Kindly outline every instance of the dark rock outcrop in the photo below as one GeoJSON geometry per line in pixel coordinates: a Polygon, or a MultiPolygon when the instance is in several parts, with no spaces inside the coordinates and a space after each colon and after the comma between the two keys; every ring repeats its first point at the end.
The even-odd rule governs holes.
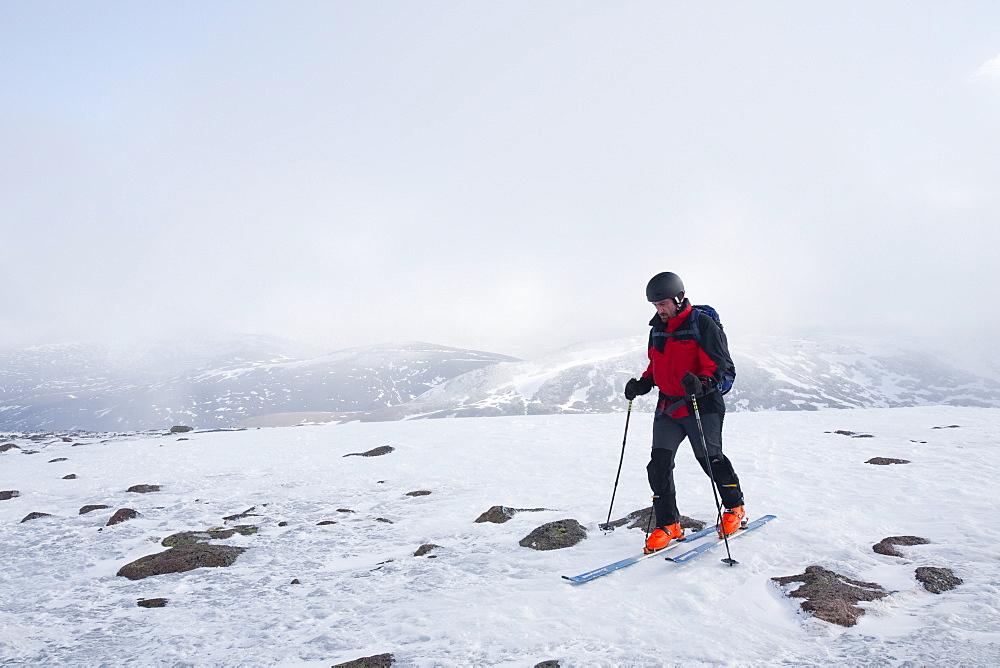
{"type": "Polygon", "coordinates": [[[65,476],[64,475],[62,479],[67,480],[71,480],[76,479],[79,477],[75,474],[69,474],[65,476]]]}
{"type": "Polygon", "coordinates": [[[542,525],[534,530],[519,542],[520,546],[538,550],[552,550],[570,547],[585,539],[587,534],[585,529],[576,519],[564,519],[542,525]]]}
{"type": "Polygon", "coordinates": [[[47,517],[52,516],[51,514],[42,512],[30,512],[26,517],[21,520],[21,523],[36,519],[43,517],[47,517]]]}
{"type": "Polygon", "coordinates": [[[169,433],[173,434],[178,433],[185,433],[193,431],[192,427],[180,425],[170,427],[169,433]]]}
{"type": "Polygon", "coordinates": [[[151,599],[139,599],[137,604],[139,607],[150,608],[161,608],[166,606],[169,600],[165,598],[153,598],[151,599]]]}
{"type": "MultiPolygon", "coordinates": [[[[656,527],[654,508],[650,506],[643,509],[637,510],[630,513],[626,516],[617,520],[610,522],[611,526],[617,528],[627,525],[627,529],[636,529],[648,530],[656,527]]],[[[708,523],[682,515],[679,519],[682,529],[697,531],[703,530],[708,523]]]]}
{"type": "Polygon", "coordinates": [[[68,458],[62,457],[59,458],[56,458],[48,461],[50,462],[47,463],[52,463],[63,462],[68,461],[68,458]]]}
{"type": "Polygon", "coordinates": [[[383,654],[365,657],[334,665],[332,668],[389,668],[396,662],[391,652],[383,654]]]}
{"type": "Polygon", "coordinates": [[[386,445],[382,445],[365,452],[355,453],[350,453],[343,456],[346,457],[355,456],[370,457],[381,456],[393,452],[396,448],[386,445]]]}
{"type": "Polygon", "coordinates": [[[80,508],[79,514],[86,514],[98,510],[110,508],[110,506],[106,505],[93,504],[91,505],[86,505],[80,508]]]}
{"type": "Polygon", "coordinates": [[[131,487],[126,490],[127,492],[136,493],[150,493],[157,492],[161,490],[161,485],[153,485],[141,484],[139,485],[135,485],[131,487]]]}
{"type": "Polygon", "coordinates": [[[483,523],[487,522],[500,524],[506,522],[512,518],[515,514],[523,512],[540,512],[548,510],[543,508],[520,509],[502,506],[493,506],[482,514],[473,522],[478,523],[483,523]]]}
{"type": "Polygon", "coordinates": [[[875,465],[907,464],[910,463],[910,460],[897,459],[893,458],[877,457],[868,460],[864,463],[875,465]]]}
{"type": "Polygon", "coordinates": [[[430,495],[433,492],[426,490],[416,490],[404,494],[407,496],[414,497],[430,495]]]}
{"type": "Polygon", "coordinates": [[[190,571],[201,567],[226,567],[232,565],[240,554],[248,548],[207,544],[195,544],[170,548],[166,551],[143,557],[124,566],[118,571],[117,575],[133,580],[164,574],[190,571]]]}
{"type": "Polygon", "coordinates": [[[20,492],[17,490],[5,490],[0,492],[0,500],[8,500],[20,496],[20,492]]]}
{"type": "Polygon", "coordinates": [[[223,518],[224,521],[235,521],[246,518],[251,517],[258,517],[261,515],[252,511],[256,511],[256,506],[254,506],[241,513],[236,514],[224,517],[223,518]]]}
{"type": "Polygon", "coordinates": [[[883,539],[872,546],[873,551],[880,554],[897,557],[904,557],[903,553],[897,550],[894,546],[899,545],[908,546],[928,544],[929,540],[916,536],[892,536],[883,539]]]}
{"type": "Polygon", "coordinates": [[[951,569],[938,567],[918,567],[915,572],[916,579],[922,584],[927,591],[937,594],[953,589],[964,582],[961,578],[957,577],[951,569]]]}
{"type": "Polygon", "coordinates": [[[140,517],[139,513],[133,509],[127,508],[121,508],[114,513],[105,526],[111,526],[122,522],[140,517]]]}
{"type": "Polygon", "coordinates": [[[801,604],[802,609],[813,613],[819,619],[847,627],[855,625],[859,617],[864,614],[864,610],[855,604],[859,602],[877,600],[890,594],[876,583],[857,581],[815,565],[807,567],[803,574],[783,577],[773,577],[772,580],[783,586],[799,581],[805,583],[787,595],[791,597],[807,599],[801,604]]]}
{"type": "Polygon", "coordinates": [[[413,556],[417,557],[421,557],[426,555],[433,550],[439,548],[440,546],[433,544],[424,544],[419,547],[415,552],[413,556]]]}
{"type": "Polygon", "coordinates": [[[204,544],[211,540],[222,540],[230,538],[238,533],[245,536],[253,535],[259,531],[258,526],[248,525],[240,525],[227,529],[215,529],[203,531],[190,531],[173,534],[163,539],[160,544],[166,547],[178,547],[204,544]]]}
{"type": "Polygon", "coordinates": [[[10,450],[17,449],[21,447],[13,443],[6,443],[1,445],[0,446],[0,453],[6,452],[10,450]]]}

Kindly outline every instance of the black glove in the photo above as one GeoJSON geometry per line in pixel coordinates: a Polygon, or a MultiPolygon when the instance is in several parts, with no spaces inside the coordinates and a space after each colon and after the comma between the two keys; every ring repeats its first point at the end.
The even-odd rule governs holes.
{"type": "Polygon", "coordinates": [[[707,381],[707,377],[694,375],[692,372],[687,372],[681,380],[681,384],[684,389],[687,396],[702,396],[705,392],[707,381]]]}
{"type": "Polygon", "coordinates": [[[653,379],[650,375],[640,379],[632,378],[627,382],[624,391],[625,396],[628,401],[633,401],[637,395],[644,395],[650,392],[653,386],[653,379]]]}

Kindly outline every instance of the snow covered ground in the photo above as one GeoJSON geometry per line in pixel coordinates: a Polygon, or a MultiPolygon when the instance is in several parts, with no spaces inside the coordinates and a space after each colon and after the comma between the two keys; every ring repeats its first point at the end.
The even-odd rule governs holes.
{"type": "MultiPolygon", "coordinates": [[[[324,665],[391,651],[400,666],[532,665],[553,658],[565,666],[699,664],[1000,665],[1000,544],[996,527],[1000,409],[927,407],[787,413],[734,413],[727,417],[726,448],[744,483],[750,516],[775,513],[777,520],[731,545],[739,567],[723,566],[721,550],[681,567],[655,558],[587,584],[572,585],[560,579],[639,552],[644,536],[638,529],[602,534],[622,441],[624,414],[515,417],[344,424],[41,444],[31,456],[14,450],[0,454],[0,489],[22,492],[0,505],[0,663],[96,665],[324,665]],[[240,523],[259,524],[260,533],[219,542],[250,547],[230,568],[209,568],[133,581],[114,575],[123,564],[164,549],[157,541],[172,533],[240,523]],[[870,605],[857,626],[847,629],[808,617],[770,578],[796,574],[815,564],[896,592],[870,605]],[[544,522],[573,517],[589,528],[589,539],[571,548],[543,553],[518,546],[518,541],[544,522]],[[951,567],[965,584],[942,595],[927,593],[913,577],[920,565],[951,567]],[[931,544],[900,548],[906,558],[878,555],[870,547],[884,537],[909,534],[926,537],[931,544]],[[472,522],[493,505],[552,510],[519,514],[503,525],[472,522]],[[141,518],[104,528],[113,510],[126,506],[141,512],[141,518]],[[878,456],[912,460],[909,465],[873,466],[864,462],[878,456]],[[382,445],[397,449],[381,457],[343,457],[382,445]],[[133,484],[162,484],[161,492],[143,495],[124,491],[133,484]],[[138,598],[169,598],[165,608],[137,608],[138,598]],[[227,523],[221,518],[253,507],[260,516],[227,523]],[[435,558],[412,555],[424,543],[436,543],[435,558]],[[78,515],[86,504],[107,504],[109,509],[78,515]],[[850,438],[834,430],[869,433],[873,438],[850,438]],[[53,515],[22,523],[35,510],[53,515]]],[[[650,504],[645,474],[651,417],[633,415],[614,518],[650,504]]],[[[706,521],[715,517],[709,483],[687,450],[677,459],[680,512],[706,521]]]]}

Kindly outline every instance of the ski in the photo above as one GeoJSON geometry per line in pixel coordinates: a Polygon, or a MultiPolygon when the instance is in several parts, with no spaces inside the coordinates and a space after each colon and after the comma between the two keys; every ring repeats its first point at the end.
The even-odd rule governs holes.
{"type": "MultiPolygon", "coordinates": [[[[685,563],[694,559],[708,551],[714,548],[725,544],[725,541],[716,535],[710,540],[702,541],[686,550],[679,553],[666,556],[665,559],[676,563],[685,563]]],[[[749,523],[743,528],[728,536],[728,540],[731,541],[763,526],[770,521],[777,517],[774,515],[765,515],[749,523]]],[[[715,526],[711,527],[714,533],[715,526]]]]}
{"type": "Polygon", "coordinates": [[[643,554],[618,561],[575,576],[562,576],[562,578],[574,583],[588,582],[599,577],[632,565],[649,558],[664,555],[664,553],[689,544],[693,540],[716,534],[716,525],[710,525],[701,530],[686,536],[684,541],[675,541],[664,549],[648,554],[643,554]]]}

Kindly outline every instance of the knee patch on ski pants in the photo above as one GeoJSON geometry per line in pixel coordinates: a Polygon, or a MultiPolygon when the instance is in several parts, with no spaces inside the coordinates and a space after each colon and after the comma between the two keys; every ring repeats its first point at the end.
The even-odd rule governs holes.
{"type": "Polygon", "coordinates": [[[671,450],[660,448],[652,449],[650,460],[646,468],[651,487],[655,493],[660,482],[671,473],[674,467],[675,450],[671,450]]]}

